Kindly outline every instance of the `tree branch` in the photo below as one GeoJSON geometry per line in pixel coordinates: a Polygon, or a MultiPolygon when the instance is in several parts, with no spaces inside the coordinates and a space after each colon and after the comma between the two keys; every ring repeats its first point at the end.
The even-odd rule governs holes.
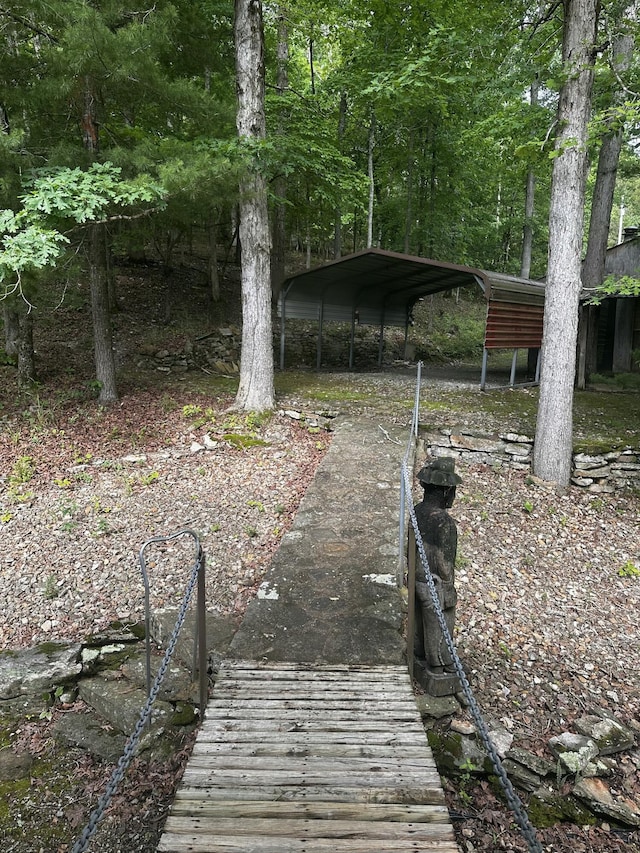
{"type": "Polygon", "coordinates": [[[53,43],[57,44],[59,40],[49,32],[42,29],[25,18],[3,7],[0,7],[0,15],[20,24],[32,32],[42,36],[46,38],[53,43]]]}

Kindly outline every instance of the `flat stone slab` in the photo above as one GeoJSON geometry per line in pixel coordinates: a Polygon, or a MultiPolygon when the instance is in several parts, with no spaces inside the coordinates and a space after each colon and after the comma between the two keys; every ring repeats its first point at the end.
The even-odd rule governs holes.
{"type": "Polygon", "coordinates": [[[230,646],[230,658],[371,665],[403,663],[406,645],[402,635],[403,603],[397,584],[401,464],[408,443],[408,429],[357,419],[337,423],[330,448],[318,469],[301,504],[292,529],[285,535],[256,598],[250,603],[242,623],[230,646]]]}
{"type": "Polygon", "coordinates": [[[114,730],[106,731],[103,722],[92,715],[67,712],[57,718],[53,728],[57,738],[72,746],[81,748],[106,762],[116,762],[123,753],[127,738],[121,733],[114,730]]]}
{"type": "Polygon", "coordinates": [[[49,642],[30,649],[0,651],[0,700],[9,700],[21,697],[41,697],[57,688],[76,679],[82,669],[80,658],[80,644],[74,644],[49,642]]]}

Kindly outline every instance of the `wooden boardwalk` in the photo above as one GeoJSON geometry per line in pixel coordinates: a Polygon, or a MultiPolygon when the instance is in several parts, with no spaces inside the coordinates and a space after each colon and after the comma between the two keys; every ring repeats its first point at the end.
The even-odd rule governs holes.
{"type": "Polygon", "coordinates": [[[246,661],[226,661],[221,668],[203,724],[171,810],[158,849],[159,853],[392,853],[424,851],[458,853],[439,778],[414,699],[407,668],[396,666],[355,667],[281,663],[264,665],[246,661]]]}

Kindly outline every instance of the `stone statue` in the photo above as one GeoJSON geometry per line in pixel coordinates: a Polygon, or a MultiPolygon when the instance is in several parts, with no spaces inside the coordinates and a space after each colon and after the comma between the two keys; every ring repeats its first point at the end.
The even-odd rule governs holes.
{"type": "MultiPolygon", "coordinates": [[[[455,522],[447,511],[452,505],[455,498],[456,487],[462,480],[455,472],[455,459],[448,457],[439,457],[426,464],[418,473],[418,479],[424,490],[423,500],[415,506],[418,525],[439,601],[449,633],[453,636],[457,595],[454,583],[454,574],[457,546],[457,531],[455,522]]],[[[451,695],[459,691],[460,684],[437,617],[425,575],[425,570],[418,555],[416,566],[416,625],[414,647],[415,668],[414,675],[428,693],[435,696],[451,695]]]]}

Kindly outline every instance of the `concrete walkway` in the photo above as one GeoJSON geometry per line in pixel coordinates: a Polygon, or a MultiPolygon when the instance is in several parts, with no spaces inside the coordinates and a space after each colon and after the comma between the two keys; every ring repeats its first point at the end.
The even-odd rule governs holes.
{"type": "Polygon", "coordinates": [[[343,420],[257,595],[233,639],[228,659],[221,663],[203,723],[158,847],[159,853],[351,853],[436,851],[458,852],[438,775],[414,698],[405,658],[402,599],[397,587],[401,464],[408,441],[407,430],[363,420],[343,420]]]}
{"type": "Polygon", "coordinates": [[[240,659],[352,665],[401,664],[405,656],[405,643],[402,635],[403,605],[397,586],[401,462],[406,451],[409,429],[363,419],[345,419],[338,424],[329,449],[303,499],[291,530],[285,535],[258,594],[248,608],[243,621],[232,642],[229,657],[240,659]]]}

